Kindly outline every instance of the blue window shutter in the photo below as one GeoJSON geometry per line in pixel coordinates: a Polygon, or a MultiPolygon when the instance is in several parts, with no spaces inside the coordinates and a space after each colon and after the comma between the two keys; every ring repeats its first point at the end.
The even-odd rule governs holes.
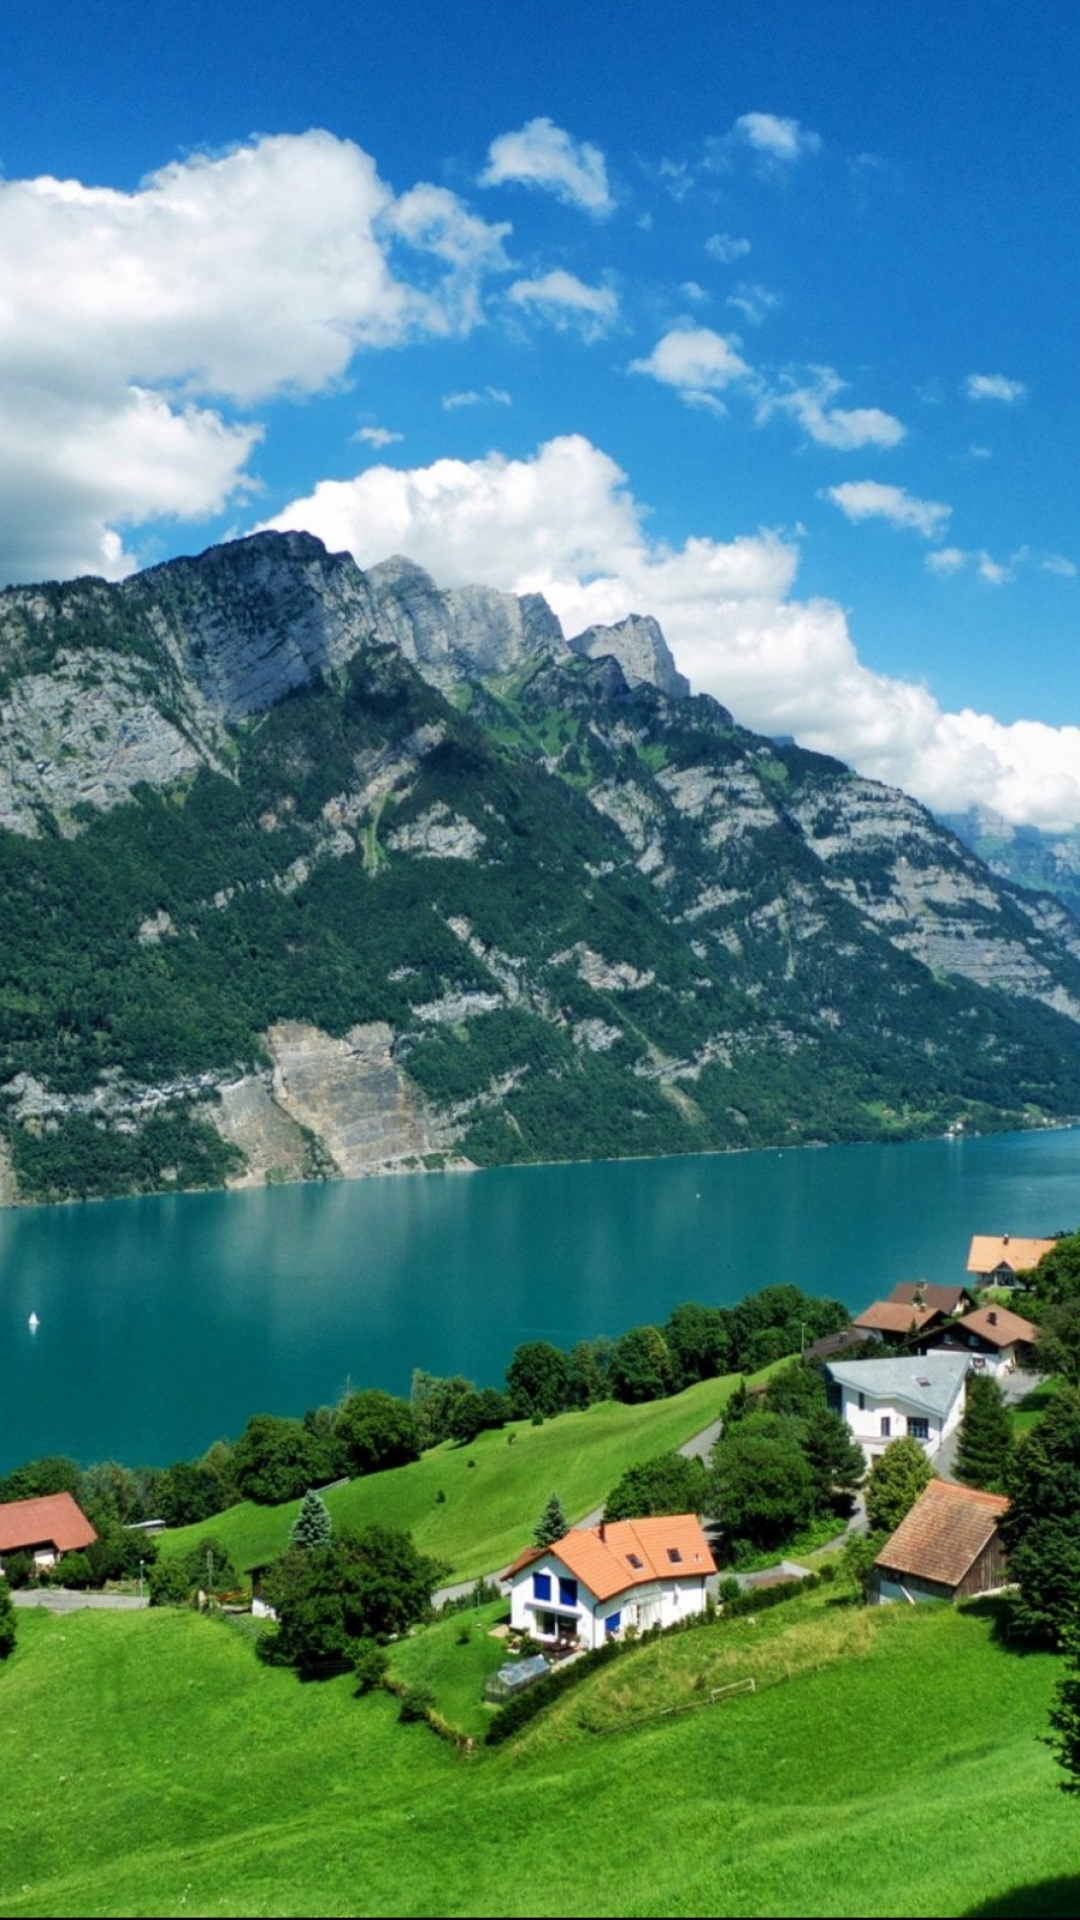
{"type": "Polygon", "coordinates": [[[608,1636],[613,1636],[619,1632],[621,1624],[621,1612],[617,1611],[605,1619],[605,1630],[608,1636]]]}
{"type": "Polygon", "coordinates": [[[533,1588],[534,1598],[541,1601],[551,1601],[551,1575],[547,1573],[535,1573],[533,1577],[533,1588]]]}
{"type": "Polygon", "coordinates": [[[560,1603],[566,1606],[576,1606],[578,1599],[578,1584],[576,1579],[560,1577],[559,1584],[560,1603]]]}

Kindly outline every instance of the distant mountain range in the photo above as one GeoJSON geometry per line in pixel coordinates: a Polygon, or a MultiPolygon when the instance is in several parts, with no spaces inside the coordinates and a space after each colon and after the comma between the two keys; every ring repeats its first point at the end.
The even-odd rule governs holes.
{"type": "Polygon", "coordinates": [[[654,620],[639,617],[567,639],[546,602],[478,587],[443,590],[407,559],[362,571],[308,535],[265,533],[110,585],[92,579],[0,594],[0,935],[0,1190],[9,1201],[420,1167],[825,1141],[1033,1123],[1080,1112],[1080,928],[1056,869],[1032,891],[995,872],[914,801],[824,757],[748,733],[712,698],[690,696],[654,620]]]}
{"type": "Polygon", "coordinates": [[[1066,904],[1072,914],[1080,920],[1080,828],[1051,834],[1030,826],[1014,826],[989,808],[975,806],[963,813],[939,815],[943,823],[997,875],[1029,889],[1054,893],[1066,904]]]}

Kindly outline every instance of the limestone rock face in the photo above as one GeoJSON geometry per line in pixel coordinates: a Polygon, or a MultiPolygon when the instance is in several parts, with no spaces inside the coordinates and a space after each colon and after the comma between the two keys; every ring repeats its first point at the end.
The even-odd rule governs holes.
{"type": "Polygon", "coordinates": [[[659,624],[650,616],[632,615],[612,627],[593,626],[569,640],[570,652],[582,657],[601,658],[609,655],[617,660],[629,686],[650,685],[671,698],[684,698],[690,694],[690,681],[678,671],[659,624]]]}
{"type": "Polygon", "coordinates": [[[397,1067],[392,1052],[393,1030],[383,1022],[354,1026],[343,1039],[334,1038],[303,1022],[284,1022],[270,1029],[266,1039],[273,1057],[273,1099],[280,1110],[319,1139],[338,1172],[347,1177],[393,1170],[407,1164],[415,1165],[425,1156],[449,1145],[445,1129],[430,1121],[416,1094],[397,1067]]]}
{"type": "Polygon", "coordinates": [[[380,638],[393,641],[426,678],[444,689],[466,679],[510,674],[548,654],[564,654],[566,650],[561,625],[541,594],[518,596],[476,585],[442,590],[421,567],[399,555],[372,568],[366,577],[376,611],[380,638]]]}

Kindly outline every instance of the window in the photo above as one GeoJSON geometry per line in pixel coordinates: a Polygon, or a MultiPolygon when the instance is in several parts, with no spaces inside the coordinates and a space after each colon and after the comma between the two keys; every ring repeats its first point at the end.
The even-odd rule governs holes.
{"type": "Polygon", "coordinates": [[[887,1439],[891,1437],[891,1416],[882,1415],[880,1422],[880,1437],[887,1439]]]}
{"type": "Polygon", "coordinates": [[[674,1564],[681,1564],[682,1558],[681,1551],[676,1548],[667,1548],[667,1556],[670,1562],[674,1564]]]}
{"type": "Polygon", "coordinates": [[[559,1596],[560,1604],[564,1606],[576,1606],[578,1597],[578,1584],[575,1578],[559,1577],[559,1596]]]}
{"type": "Polygon", "coordinates": [[[922,1442],[928,1441],[930,1437],[930,1427],[928,1419],[921,1417],[907,1417],[907,1430],[908,1436],[922,1442]]]}
{"type": "Polygon", "coordinates": [[[534,1598],[539,1601],[551,1601],[551,1577],[549,1573],[535,1573],[533,1577],[533,1590],[534,1598]]]}
{"type": "Polygon", "coordinates": [[[630,1566],[637,1570],[642,1570],[644,1564],[640,1556],[636,1553],[630,1552],[627,1556],[630,1566]]]}
{"type": "Polygon", "coordinates": [[[859,1410],[861,1411],[865,1410],[865,1395],[863,1391],[859,1391],[858,1396],[858,1402],[859,1410]]]}
{"type": "Polygon", "coordinates": [[[606,1618],[604,1623],[606,1634],[610,1637],[619,1633],[621,1625],[621,1612],[617,1611],[606,1618]]]}

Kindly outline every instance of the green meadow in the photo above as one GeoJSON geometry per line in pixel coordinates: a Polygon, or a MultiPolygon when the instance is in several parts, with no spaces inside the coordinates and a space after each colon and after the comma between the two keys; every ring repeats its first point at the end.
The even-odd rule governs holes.
{"type": "MultiPolygon", "coordinates": [[[[467,1580],[506,1566],[527,1543],[548,1495],[555,1490],[571,1523],[600,1505],[627,1467],[681,1444],[718,1418],[738,1380],[734,1375],[700,1383],[669,1399],[634,1406],[602,1401],[583,1411],[565,1413],[536,1427],[524,1421],[481,1435],[464,1448],[450,1441],[425,1453],[419,1461],[328,1490],[324,1497],[336,1527],[380,1522],[411,1530],[419,1549],[447,1564],[454,1579],[467,1580]]],[[[240,1570],[264,1564],[284,1550],[299,1502],[262,1508],[248,1501],[200,1524],[161,1535],[162,1553],[182,1551],[209,1533],[226,1545],[240,1570]]]]}
{"type": "MultiPolygon", "coordinates": [[[[933,1607],[862,1612],[823,1589],[753,1619],[706,1625],[636,1650],[572,1690],[507,1746],[464,1757],[422,1724],[400,1725],[397,1702],[383,1693],[357,1700],[349,1677],[312,1685],[256,1662],[249,1639],[222,1621],[171,1609],[138,1614],[21,1615],[17,1651],[0,1672],[0,1910],[6,1915],[962,1915],[1073,1915],[1080,1889],[1080,1819],[1041,1740],[1058,1662],[1049,1655],[1020,1655],[994,1640],[990,1614],[933,1607]],[[758,1691],[702,1706],[710,1687],[753,1676],[758,1691]],[[655,1718],[667,1704],[699,1709],[655,1718]]],[[[399,1651],[448,1707],[480,1686],[482,1618],[464,1643],[450,1621],[399,1651]]]]}

